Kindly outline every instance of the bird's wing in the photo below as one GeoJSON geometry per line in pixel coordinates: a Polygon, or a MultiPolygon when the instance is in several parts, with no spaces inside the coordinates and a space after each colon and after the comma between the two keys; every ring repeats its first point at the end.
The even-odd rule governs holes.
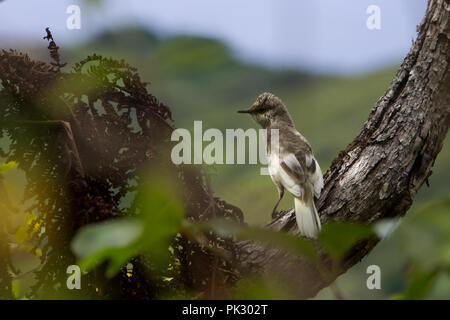
{"type": "Polygon", "coordinates": [[[295,131],[295,135],[300,139],[299,144],[306,147],[302,154],[297,152],[296,155],[297,159],[301,162],[303,156],[305,159],[305,164],[307,168],[308,176],[309,180],[312,184],[314,189],[314,197],[319,198],[324,185],[322,172],[318,162],[315,158],[313,154],[312,149],[305,137],[304,137],[297,131],[295,131]]]}
{"type": "Polygon", "coordinates": [[[318,198],[323,187],[323,179],[321,170],[318,163],[311,152],[300,151],[295,154],[289,153],[282,158],[280,162],[280,166],[282,170],[280,170],[280,176],[284,187],[294,195],[298,197],[303,193],[303,189],[308,181],[313,186],[314,192],[314,196],[318,198]]]}
{"type": "Polygon", "coordinates": [[[280,165],[279,176],[283,186],[292,194],[297,197],[301,197],[304,191],[303,188],[306,178],[304,170],[302,166],[294,154],[290,153],[280,159],[280,165]]]}
{"type": "Polygon", "coordinates": [[[308,169],[309,175],[309,179],[311,182],[314,188],[314,196],[319,199],[321,192],[321,191],[324,185],[322,172],[320,167],[317,161],[313,155],[312,152],[311,154],[307,154],[305,155],[306,165],[308,169]]]}

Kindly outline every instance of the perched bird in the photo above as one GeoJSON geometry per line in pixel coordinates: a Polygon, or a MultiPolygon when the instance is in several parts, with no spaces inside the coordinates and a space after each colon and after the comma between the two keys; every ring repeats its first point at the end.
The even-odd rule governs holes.
{"type": "Polygon", "coordinates": [[[279,198],[272,212],[272,216],[276,215],[276,210],[284,194],[285,189],[294,196],[296,220],[301,235],[315,239],[321,228],[321,223],[314,202],[314,196],[318,198],[323,187],[323,176],[318,163],[314,157],[311,147],[308,142],[296,129],[293,121],[286,107],[280,99],[271,93],[262,93],[249,109],[237,111],[241,113],[247,113],[267,131],[267,145],[268,171],[279,192],[279,198]],[[271,138],[274,128],[278,133],[278,145],[273,149],[271,138]]]}

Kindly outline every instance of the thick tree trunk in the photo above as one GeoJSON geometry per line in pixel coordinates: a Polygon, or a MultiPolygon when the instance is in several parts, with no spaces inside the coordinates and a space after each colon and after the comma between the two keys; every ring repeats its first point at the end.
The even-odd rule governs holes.
{"type": "MultiPolygon", "coordinates": [[[[335,159],[325,176],[325,186],[317,203],[322,223],[333,221],[343,221],[367,224],[371,224],[385,218],[399,217],[404,215],[410,207],[418,190],[431,174],[431,169],[437,155],[441,149],[450,124],[450,7],[449,0],[430,0],[423,20],[418,27],[418,37],[404,61],[391,85],[384,95],[375,105],[359,136],[335,159]]],[[[359,245],[341,262],[331,268],[331,258],[322,252],[321,259],[328,271],[326,277],[314,266],[298,257],[292,256],[281,250],[268,248],[256,242],[236,242],[239,254],[236,258],[240,263],[243,271],[251,273],[260,272],[268,273],[270,277],[284,279],[301,291],[304,297],[314,296],[319,290],[327,286],[340,275],[363,258],[377,243],[378,239],[371,239],[359,245]]],[[[294,235],[296,228],[294,211],[290,211],[269,223],[268,227],[276,230],[285,229],[294,235]]]]}

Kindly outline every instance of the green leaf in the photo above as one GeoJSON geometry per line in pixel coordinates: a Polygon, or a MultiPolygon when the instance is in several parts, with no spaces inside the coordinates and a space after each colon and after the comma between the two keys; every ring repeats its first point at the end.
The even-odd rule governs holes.
{"type": "Polygon", "coordinates": [[[15,161],[11,161],[9,162],[0,164],[0,174],[5,173],[17,167],[17,163],[15,161]]]}
{"type": "Polygon", "coordinates": [[[24,243],[31,238],[36,231],[38,231],[40,225],[38,220],[37,222],[38,217],[34,214],[30,212],[29,211],[26,215],[24,224],[18,228],[15,234],[17,244],[22,244],[24,243]],[[32,224],[34,224],[32,230],[31,228],[32,224]]]}
{"type": "Polygon", "coordinates": [[[143,185],[140,192],[137,200],[142,208],[142,216],[145,226],[145,236],[142,240],[145,249],[152,261],[157,267],[164,268],[167,266],[170,255],[169,246],[176,234],[180,232],[184,216],[184,208],[181,203],[180,198],[180,193],[177,186],[173,182],[168,173],[165,177],[161,176],[153,176],[150,184],[143,185]]]}
{"type": "Polygon", "coordinates": [[[439,274],[438,272],[424,272],[420,271],[414,273],[413,276],[409,282],[406,292],[403,294],[397,295],[391,298],[397,300],[422,300],[426,298],[434,284],[439,274]]]}
{"type": "Polygon", "coordinates": [[[337,258],[341,258],[347,254],[350,249],[360,241],[376,235],[371,228],[367,226],[355,224],[339,222],[331,222],[326,224],[325,224],[319,235],[319,242],[326,251],[337,258]]]}
{"type": "Polygon", "coordinates": [[[17,244],[22,244],[29,239],[28,227],[29,226],[25,225],[18,228],[15,234],[17,244]]]}
{"type": "Polygon", "coordinates": [[[19,299],[21,292],[20,280],[13,280],[12,283],[12,293],[15,299],[19,299]]]}
{"type": "Polygon", "coordinates": [[[436,200],[419,207],[417,211],[413,213],[405,219],[398,229],[395,235],[398,244],[404,249],[408,256],[429,272],[439,268],[450,268],[450,196],[445,198],[436,200]]]}
{"type": "Polygon", "coordinates": [[[72,242],[72,250],[79,260],[81,260],[80,265],[86,272],[108,259],[111,260],[107,270],[108,276],[112,276],[125,264],[135,251],[134,244],[136,244],[144,229],[141,221],[129,219],[115,219],[117,220],[103,222],[89,225],[83,228],[77,233],[72,242]]]}

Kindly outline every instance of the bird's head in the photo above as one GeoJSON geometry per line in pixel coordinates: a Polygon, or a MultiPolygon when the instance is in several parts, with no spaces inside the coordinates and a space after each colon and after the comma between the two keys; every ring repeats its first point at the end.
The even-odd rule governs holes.
{"type": "Polygon", "coordinates": [[[239,110],[238,113],[247,113],[251,115],[254,120],[258,123],[264,128],[268,127],[276,122],[281,122],[292,125],[293,123],[291,118],[288,112],[286,107],[280,99],[274,95],[266,92],[258,96],[256,100],[249,109],[239,110]]]}

